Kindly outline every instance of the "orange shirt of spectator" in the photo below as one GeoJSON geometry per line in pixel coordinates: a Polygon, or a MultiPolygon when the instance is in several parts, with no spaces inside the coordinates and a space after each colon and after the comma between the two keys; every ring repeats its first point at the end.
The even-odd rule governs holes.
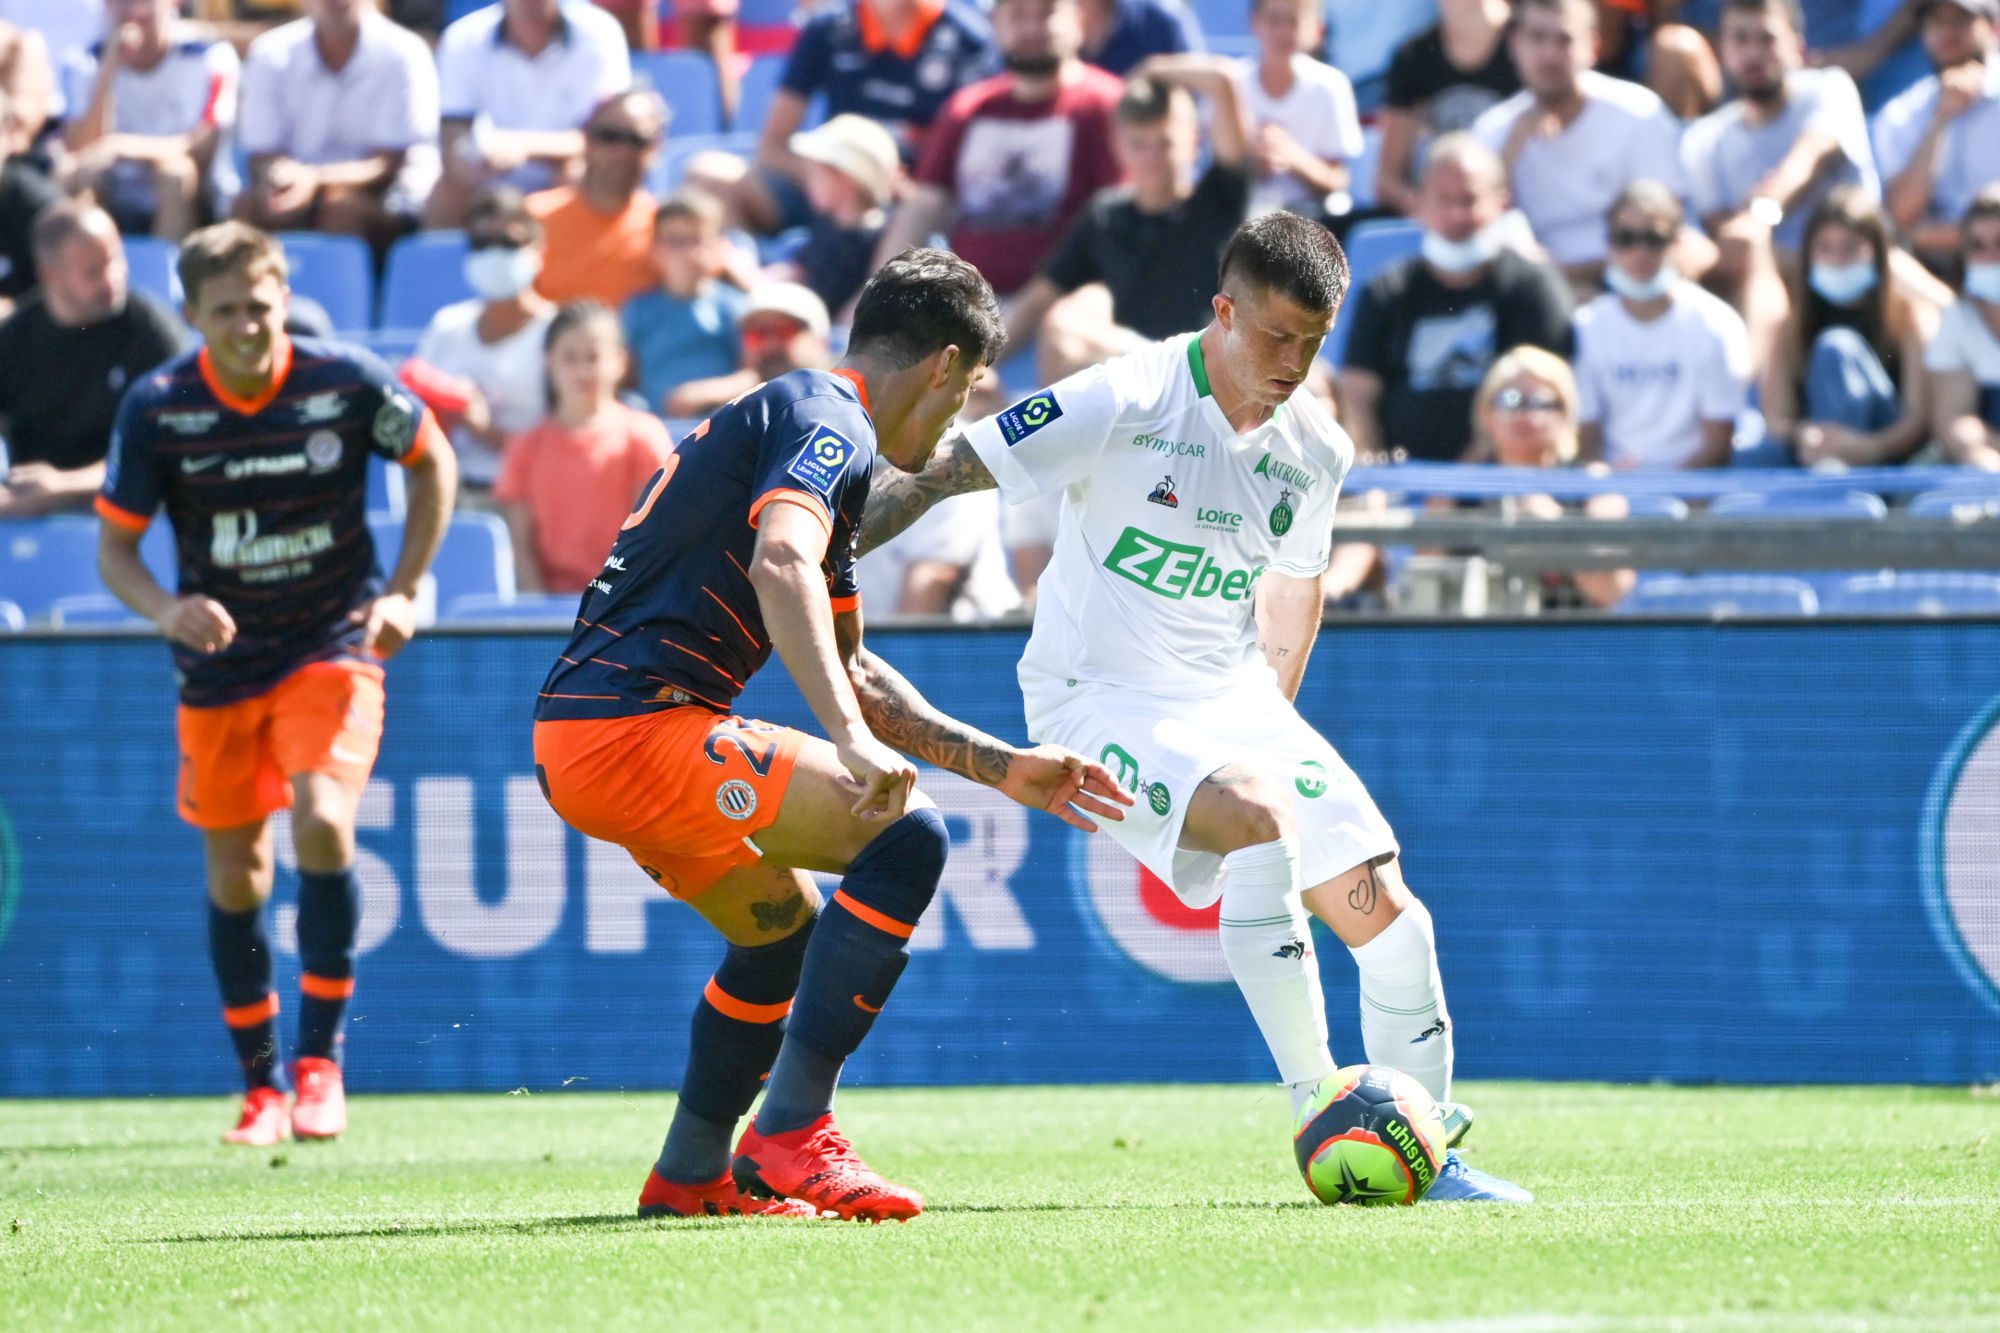
{"type": "Polygon", "coordinates": [[[583,427],[569,427],[552,417],[510,439],[494,490],[496,502],[526,507],[532,530],[532,545],[545,592],[580,593],[599,573],[640,491],[673,451],[673,443],[660,419],[614,402],[598,419],[583,427]]]}
{"type": "Polygon", "coordinates": [[[545,297],[558,303],[589,298],[616,309],[631,297],[661,280],[651,255],[656,200],[643,190],[635,192],[620,213],[600,213],[571,185],[529,195],[526,207],[542,222],[545,233],[545,257],[535,288],[545,297]]]}

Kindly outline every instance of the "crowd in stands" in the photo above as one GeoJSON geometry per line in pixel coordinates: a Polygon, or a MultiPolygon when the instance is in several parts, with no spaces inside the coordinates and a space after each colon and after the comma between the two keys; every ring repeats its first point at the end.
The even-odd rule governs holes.
{"type": "MultiPolygon", "coordinates": [[[[225,216],[278,232],[358,237],[379,266],[413,232],[463,232],[463,286],[395,351],[402,378],[450,427],[471,504],[505,517],[522,589],[574,593],[590,579],[633,496],[684,424],[790,368],[833,365],[856,293],[884,258],[938,236],[985,272],[1006,305],[1010,354],[971,410],[1207,321],[1219,248],[1244,218],[1279,208],[1315,217],[1352,242],[1357,282],[1315,382],[1368,459],[1630,469],[1867,466],[1929,460],[2000,472],[2000,0],[1200,0],[1209,34],[1181,0],[820,0],[778,24],[748,23],[733,0],[304,1],[296,10],[231,0],[0,0],[0,518],[79,510],[101,481],[112,413],[126,385],[185,343],[175,310],[129,277],[124,237],[168,243],[225,216]],[[714,76],[706,137],[675,126],[690,104],[652,53],[677,44],[714,76]]],[[[989,495],[947,503],[874,561],[875,609],[991,615],[1029,598],[1053,537],[1052,508],[1003,512],[989,495]]],[[[1622,594],[1611,576],[1580,576],[1562,595],[1604,606],[1622,594]]],[[[298,327],[346,336],[307,301],[298,327]]]]}

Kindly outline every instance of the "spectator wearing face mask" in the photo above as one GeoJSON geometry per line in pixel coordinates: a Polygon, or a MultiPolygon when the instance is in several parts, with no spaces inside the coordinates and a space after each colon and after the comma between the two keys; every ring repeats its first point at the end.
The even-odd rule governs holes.
{"type": "Polygon", "coordinates": [[[1812,213],[1801,247],[1808,267],[1805,289],[1797,294],[1763,382],[1761,401],[1771,439],[1804,466],[1828,459],[1864,466],[1904,461],[1923,444],[1930,419],[1924,352],[1939,328],[1939,307],[1901,274],[1887,220],[1880,206],[1854,186],[1833,190],[1812,213]]]}
{"type": "Polygon", "coordinates": [[[1474,392],[1498,355],[1524,343],[1567,355],[1571,341],[1569,296],[1560,275],[1545,264],[1529,260],[1503,242],[1511,230],[1503,168],[1494,152],[1466,133],[1441,136],[1432,147],[1416,197],[1416,218],[1424,228],[1421,253],[1377,274],[1359,294],[1339,382],[1340,417],[1361,452],[1446,461],[1463,458],[1473,442],[1470,409],[1474,392]]]}
{"type": "Polygon", "coordinates": [[[1610,257],[1604,276],[1609,290],[1577,312],[1575,369],[1580,395],[1582,456],[1603,459],[1620,468],[1672,469],[1726,466],[1730,461],[1735,422],[1745,405],[1750,371],[1745,323],[1728,304],[1680,275],[1672,254],[1684,225],[1682,207],[1671,191],[1656,182],[1640,181],[1626,187],[1609,213],[1610,257]]]}
{"type": "Polygon", "coordinates": [[[738,370],[719,377],[683,384],[666,396],[669,417],[696,417],[706,414],[771,379],[801,368],[830,369],[835,362],[828,340],[831,320],[823,302],[809,289],[798,283],[778,282],[763,285],[752,294],[741,316],[742,364],[738,370]]]}
{"type": "Polygon", "coordinates": [[[1960,224],[1965,265],[1961,300],[1943,311],[1938,332],[1926,351],[1925,365],[1932,382],[1933,430],[1949,461],[2000,473],[2000,184],[1986,186],[1974,199],[1960,224]]]}
{"type": "Polygon", "coordinates": [[[459,461],[461,485],[488,487],[498,474],[505,440],[540,420],[545,406],[541,384],[546,331],[557,307],[533,289],[543,257],[543,230],[518,191],[504,187],[476,194],[467,212],[465,277],[477,298],[446,306],[434,316],[418,344],[413,361],[446,378],[443,396],[425,390],[436,381],[417,368],[406,368],[404,378],[448,425],[459,461]]]}

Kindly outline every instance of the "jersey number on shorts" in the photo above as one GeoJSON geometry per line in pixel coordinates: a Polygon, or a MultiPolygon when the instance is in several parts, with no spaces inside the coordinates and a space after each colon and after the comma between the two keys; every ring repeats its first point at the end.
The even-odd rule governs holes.
{"type": "Polygon", "coordinates": [[[727,729],[718,728],[708,736],[705,746],[706,757],[715,764],[726,764],[727,758],[721,751],[725,744],[734,747],[758,777],[768,777],[778,749],[776,741],[760,742],[746,730],[733,728],[727,729]]]}

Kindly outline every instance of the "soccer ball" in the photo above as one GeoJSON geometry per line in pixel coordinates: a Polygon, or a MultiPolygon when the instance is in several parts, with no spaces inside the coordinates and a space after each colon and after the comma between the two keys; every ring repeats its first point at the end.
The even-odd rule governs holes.
{"type": "Polygon", "coordinates": [[[1321,1082],[1299,1113],[1293,1137],[1297,1162],[1308,1188],[1323,1204],[1410,1205],[1422,1199],[1436,1179],[1447,1152],[1442,1112],[1422,1085],[1411,1076],[1383,1066],[1360,1064],[1341,1068],[1321,1082]]]}

